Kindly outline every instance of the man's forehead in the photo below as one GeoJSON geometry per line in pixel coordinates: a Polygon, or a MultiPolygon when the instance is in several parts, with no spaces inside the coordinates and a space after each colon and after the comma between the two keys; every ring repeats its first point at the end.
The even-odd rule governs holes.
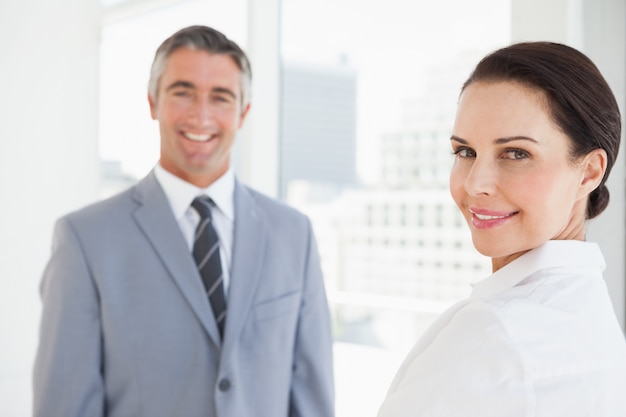
{"type": "Polygon", "coordinates": [[[201,50],[201,54],[194,53],[172,54],[165,63],[164,69],[161,75],[161,81],[166,81],[163,87],[168,88],[171,83],[182,82],[198,87],[205,83],[215,83],[227,85],[233,83],[240,84],[243,76],[242,72],[237,66],[231,56],[220,54],[210,54],[201,50]]]}
{"type": "Polygon", "coordinates": [[[240,64],[234,56],[230,54],[212,51],[204,49],[186,46],[182,46],[172,51],[165,59],[165,66],[166,68],[171,61],[176,61],[189,59],[191,57],[205,57],[213,60],[231,63],[237,70],[240,73],[244,73],[240,65],[240,64]]]}

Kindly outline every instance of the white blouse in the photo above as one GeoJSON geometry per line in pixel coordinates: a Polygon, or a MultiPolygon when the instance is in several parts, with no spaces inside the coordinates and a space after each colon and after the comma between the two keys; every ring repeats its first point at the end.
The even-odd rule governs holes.
{"type": "Polygon", "coordinates": [[[523,255],[476,285],[469,299],[459,302],[438,317],[413,348],[400,368],[378,413],[378,417],[519,417],[626,417],[626,341],[617,321],[602,274],[606,264],[597,244],[579,241],[550,241],[542,246],[523,255]]]}

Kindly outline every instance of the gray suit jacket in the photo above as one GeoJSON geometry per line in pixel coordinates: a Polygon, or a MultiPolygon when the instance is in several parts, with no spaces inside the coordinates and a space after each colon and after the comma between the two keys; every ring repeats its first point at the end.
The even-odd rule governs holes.
{"type": "Polygon", "coordinates": [[[197,270],[167,200],[153,172],[135,186],[118,195],[65,216],[56,224],[51,258],[44,273],[41,288],[43,304],[39,346],[34,367],[34,416],[82,417],[93,416],[124,417],[235,417],[332,416],[334,407],[330,319],[315,240],[307,217],[236,182],[235,192],[235,219],[231,280],[228,299],[228,314],[223,343],[220,336],[197,270]]]}

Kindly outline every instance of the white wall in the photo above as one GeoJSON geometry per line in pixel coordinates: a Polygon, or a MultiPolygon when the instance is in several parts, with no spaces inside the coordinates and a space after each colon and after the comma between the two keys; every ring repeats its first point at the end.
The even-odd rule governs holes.
{"type": "Polygon", "coordinates": [[[98,24],[98,0],[1,0],[0,5],[0,47],[2,63],[0,71],[0,191],[3,200],[0,209],[0,415],[4,417],[22,417],[30,414],[31,404],[30,376],[37,335],[40,307],[37,286],[49,251],[53,221],[62,213],[86,203],[96,196],[98,177],[97,148],[98,24]]]}
{"type": "MultiPolygon", "coordinates": [[[[579,49],[589,56],[599,68],[609,83],[619,103],[624,127],[624,114],[626,110],[626,10],[626,0],[512,0],[512,41],[539,40],[555,41],[570,45],[579,49]]],[[[603,214],[589,223],[587,239],[600,244],[607,262],[605,277],[618,318],[623,330],[626,322],[626,267],[625,263],[626,199],[624,132],[623,128],[621,149],[608,182],[611,198],[609,206],[603,214]]]]}
{"type": "Polygon", "coordinates": [[[611,195],[611,201],[605,213],[591,223],[589,229],[589,239],[599,242],[607,260],[607,269],[605,275],[614,306],[618,315],[622,329],[626,328],[626,207],[626,148],[625,144],[626,134],[626,0],[585,0],[583,10],[584,21],[583,40],[583,49],[596,64],[609,82],[619,104],[622,115],[622,140],[618,157],[608,182],[611,195]]]}

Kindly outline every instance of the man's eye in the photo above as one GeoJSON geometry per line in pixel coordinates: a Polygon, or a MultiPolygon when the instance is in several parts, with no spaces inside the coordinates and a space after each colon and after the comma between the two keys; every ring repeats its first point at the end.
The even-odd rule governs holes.
{"type": "Polygon", "coordinates": [[[227,96],[223,96],[219,95],[221,96],[215,96],[214,99],[215,101],[225,103],[230,102],[230,98],[227,96]]]}

